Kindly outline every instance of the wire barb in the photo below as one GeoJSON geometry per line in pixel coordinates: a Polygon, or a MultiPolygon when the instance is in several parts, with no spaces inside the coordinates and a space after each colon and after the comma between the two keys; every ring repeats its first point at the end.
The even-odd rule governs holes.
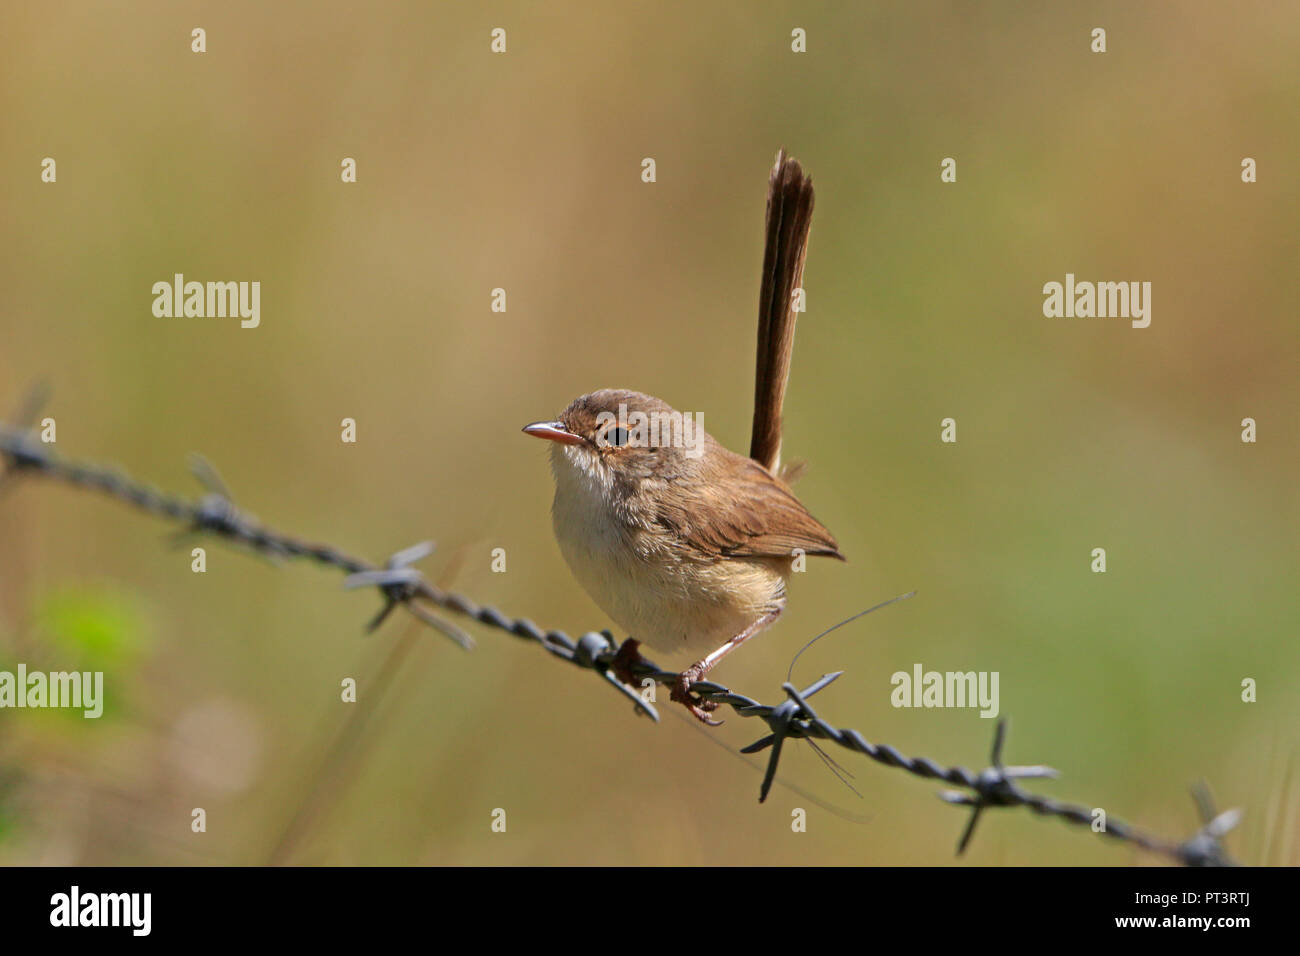
{"type": "Polygon", "coordinates": [[[1032,778],[1059,778],[1059,773],[1052,768],[1044,766],[1005,767],[1002,762],[1002,750],[1005,742],[1007,722],[1004,718],[997,722],[991,756],[991,766],[976,776],[973,795],[958,791],[943,791],[938,796],[949,803],[972,807],[971,816],[958,844],[957,855],[962,855],[969,844],[981,814],[986,807],[1006,807],[1027,805],[1030,798],[1014,784],[1015,779],[1032,778]]]}
{"type": "Polygon", "coordinates": [[[353,589],[363,583],[376,587],[385,603],[367,629],[372,630],[399,605],[419,620],[436,629],[467,650],[473,647],[473,640],[463,629],[420,605],[421,600],[463,613],[482,611],[470,602],[449,596],[424,580],[418,571],[406,566],[430,554],[433,545],[426,542],[398,552],[381,568],[325,545],[309,543],[266,527],[234,504],[228,488],[215,469],[198,455],[190,456],[191,470],[207,492],[191,502],[135,481],[112,467],[73,463],[62,460],[25,428],[13,428],[0,424],[1,485],[25,474],[38,474],[79,487],[94,488],[162,518],[184,524],[172,543],[206,535],[223,539],[276,563],[289,558],[302,558],[339,569],[350,575],[344,585],[353,589]]]}

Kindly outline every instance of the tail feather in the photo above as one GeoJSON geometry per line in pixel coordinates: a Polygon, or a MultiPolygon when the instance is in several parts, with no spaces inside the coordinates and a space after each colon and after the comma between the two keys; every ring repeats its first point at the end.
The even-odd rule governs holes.
{"type": "Polygon", "coordinates": [[[796,320],[794,294],[801,286],[814,201],[812,182],[804,173],[798,161],[787,157],[781,149],[770,177],[766,213],[766,240],[760,296],[754,413],[750,457],[775,474],[779,467],[782,432],[782,412],[791,359],[796,320]]]}

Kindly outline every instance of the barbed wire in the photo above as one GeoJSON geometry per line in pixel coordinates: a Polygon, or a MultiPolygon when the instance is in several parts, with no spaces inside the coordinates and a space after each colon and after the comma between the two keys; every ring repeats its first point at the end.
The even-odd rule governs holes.
{"type": "MultiPolygon", "coordinates": [[[[71,462],[58,456],[28,428],[0,424],[0,495],[23,476],[37,476],[101,492],[143,511],[185,525],[179,535],[213,535],[272,559],[304,559],[345,572],[347,589],[375,588],[384,603],[365,628],[373,631],[399,606],[467,651],[475,642],[461,627],[435,611],[450,612],[536,644],[551,656],[592,672],[633,703],[636,710],[658,722],[651,689],[654,684],[672,685],[679,675],[642,658],[626,668],[642,688],[625,685],[612,670],[619,645],[609,631],[587,632],[575,640],[562,631],[542,628],[527,618],[516,618],[428,582],[413,565],[433,552],[433,544],[425,541],[398,551],[378,565],[329,545],[312,543],[263,525],[255,517],[236,507],[215,469],[197,456],[191,456],[191,469],[208,492],[192,501],[137,481],[111,466],[71,462]]],[[[1058,777],[1058,771],[1046,766],[1005,766],[1002,759],[1007,729],[1005,718],[997,722],[989,767],[976,773],[961,766],[947,767],[924,757],[908,757],[892,746],[870,743],[857,730],[837,728],[822,719],[807,701],[843,674],[835,671],[802,690],[783,683],[786,701],[768,706],[707,679],[692,684],[692,692],[709,701],[728,706],[742,718],[758,718],[767,725],[768,734],[742,750],[742,754],[771,750],[758,800],[767,800],[786,740],[822,739],[917,777],[942,781],[954,788],[937,794],[946,803],[970,808],[970,817],[957,845],[958,856],[967,849],[983,812],[991,808],[1022,808],[1097,832],[1190,866],[1235,866],[1222,841],[1243,816],[1236,808],[1218,814],[1205,784],[1192,788],[1202,826],[1181,842],[1164,838],[1107,816],[1104,827],[1094,827],[1096,810],[1026,791],[1016,781],[1058,777]]]]}

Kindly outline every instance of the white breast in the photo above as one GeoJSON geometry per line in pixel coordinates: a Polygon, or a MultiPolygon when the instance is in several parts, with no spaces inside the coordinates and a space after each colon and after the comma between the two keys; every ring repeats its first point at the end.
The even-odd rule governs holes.
{"type": "Polygon", "coordinates": [[[561,446],[554,447],[552,457],[557,489],[553,504],[553,526],[561,552],[578,582],[618,627],[653,649],[699,659],[731,639],[768,611],[784,606],[784,577],[780,562],[726,558],[709,561],[690,558],[673,549],[656,548],[659,538],[622,522],[614,505],[612,481],[598,461],[581,468],[561,446]]]}

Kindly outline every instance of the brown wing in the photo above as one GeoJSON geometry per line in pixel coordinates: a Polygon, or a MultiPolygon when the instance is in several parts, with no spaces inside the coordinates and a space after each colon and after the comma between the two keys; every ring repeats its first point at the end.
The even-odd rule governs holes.
{"type": "Polygon", "coordinates": [[[709,476],[710,480],[692,483],[697,492],[691,496],[674,496],[662,503],[656,519],[694,551],[708,557],[790,557],[796,547],[809,555],[827,555],[844,560],[831,533],[807,511],[786,485],[755,462],[718,447],[716,453],[729,458],[728,466],[709,476]]]}

